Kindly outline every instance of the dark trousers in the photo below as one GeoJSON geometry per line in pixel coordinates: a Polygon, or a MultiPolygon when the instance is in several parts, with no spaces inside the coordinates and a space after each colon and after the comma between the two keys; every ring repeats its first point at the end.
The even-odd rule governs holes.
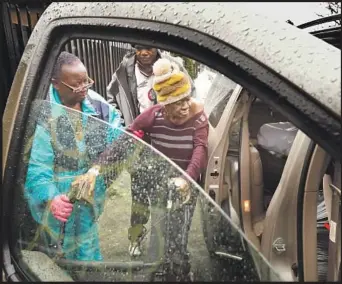
{"type": "MultiPolygon", "coordinates": [[[[149,220],[150,214],[151,212],[150,207],[166,207],[167,181],[160,177],[157,183],[155,179],[151,175],[147,176],[146,173],[141,173],[140,171],[136,171],[131,174],[131,195],[132,199],[131,210],[131,220],[130,218],[131,225],[128,231],[128,237],[132,242],[136,242],[143,232],[143,227],[149,220]]],[[[197,192],[195,188],[192,193],[193,195],[189,204],[195,203],[191,207],[188,227],[190,228],[192,218],[196,202],[197,192]]]]}
{"type": "Polygon", "coordinates": [[[143,233],[143,227],[148,221],[151,214],[151,227],[150,245],[148,251],[148,258],[152,261],[156,261],[166,256],[165,254],[166,250],[170,253],[168,256],[173,264],[173,274],[178,275],[186,275],[190,272],[189,254],[187,250],[187,246],[190,227],[196,204],[198,192],[196,189],[192,189],[192,195],[188,205],[182,207],[176,210],[172,210],[168,217],[167,207],[168,181],[170,177],[150,174],[147,176],[146,172],[137,171],[131,174],[131,192],[132,196],[131,217],[131,226],[128,231],[129,239],[133,242],[137,241],[143,233]]]}
{"type": "Polygon", "coordinates": [[[190,269],[189,260],[189,253],[187,248],[189,233],[198,195],[194,193],[190,200],[187,204],[177,208],[172,208],[169,212],[166,206],[153,206],[151,209],[151,223],[152,227],[151,231],[150,242],[148,253],[151,261],[156,261],[161,259],[161,257],[167,257],[172,261],[174,270],[173,272],[177,275],[188,273],[190,269]],[[162,223],[158,221],[163,220],[162,223]]]}
{"type": "Polygon", "coordinates": [[[143,233],[143,226],[148,222],[150,214],[150,207],[149,196],[153,190],[149,184],[149,179],[145,174],[143,179],[142,175],[139,171],[131,174],[131,195],[132,199],[131,212],[131,225],[128,231],[128,236],[131,242],[136,242],[143,233]]]}

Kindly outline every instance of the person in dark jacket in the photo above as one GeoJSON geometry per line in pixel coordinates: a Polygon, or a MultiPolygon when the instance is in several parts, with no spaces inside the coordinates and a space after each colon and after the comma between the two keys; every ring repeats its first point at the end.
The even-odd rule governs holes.
{"type": "MultiPolygon", "coordinates": [[[[150,107],[157,103],[156,95],[152,85],[154,76],[152,65],[160,58],[165,58],[177,65],[180,70],[189,78],[192,89],[192,96],[195,96],[195,90],[194,85],[191,79],[183,65],[181,57],[173,57],[161,52],[155,48],[148,46],[135,45],[135,52],[131,52],[126,55],[112,77],[111,81],[107,87],[107,95],[109,104],[117,105],[122,114],[126,126],[130,125],[136,117],[150,107]]],[[[129,248],[129,252],[131,256],[138,256],[142,253],[139,245],[139,241],[132,237],[131,231],[137,226],[141,227],[142,223],[146,218],[150,213],[147,206],[143,206],[149,203],[148,197],[140,189],[139,184],[134,184],[140,180],[134,174],[131,178],[132,182],[132,195],[131,226],[128,231],[128,236],[131,241],[129,248]],[[137,214],[142,210],[147,210],[141,214],[137,214]]],[[[145,137],[145,141],[149,143],[148,137],[145,137]]],[[[142,233],[146,230],[143,226],[142,233]]]]}
{"type": "MultiPolygon", "coordinates": [[[[150,46],[134,45],[135,49],[135,52],[130,52],[124,56],[122,61],[112,77],[111,81],[107,87],[107,93],[108,103],[117,106],[121,112],[126,126],[127,125],[131,124],[134,119],[147,108],[157,103],[156,96],[152,88],[153,72],[152,65],[160,58],[165,58],[174,63],[179,67],[181,71],[188,75],[188,73],[183,65],[182,59],[179,57],[173,57],[150,46]]],[[[189,76],[192,89],[192,96],[196,97],[195,87],[191,78],[189,76]]]]}

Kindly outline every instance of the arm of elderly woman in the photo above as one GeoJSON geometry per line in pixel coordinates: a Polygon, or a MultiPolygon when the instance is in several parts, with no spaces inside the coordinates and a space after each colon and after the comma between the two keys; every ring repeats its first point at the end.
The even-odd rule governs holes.
{"type": "MultiPolygon", "coordinates": [[[[127,157],[131,155],[135,148],[136,141],[131,138],[126,134],[124,134],[116,140],[102,153],[94,164],[99,166],[108,165],[120,161],[126,161],[127,157]]],[[[132,133],[139,137],[135,132],[141,131],[145,132],[148,131],[154,120],[154,116],[153,109],[148,109],[143,113],[139,115],[127,129],[127,131],[132,133]]]]}
{"type": "MultiPolygon", "coordinates": [[[[193,139],[193,150],[191,159],[189,164],[186,170],[186,172],[193,180],[198,181],[199,177],[204,171],[207,165],[208,155],[208,139],[209,127],[208,123],[207,118],[205,114],[201,114],[200,120],[196,120],[197,126],[195,127],[195,131],[193,139]]],[[[184,203],[187,203],[190,199],[191,193],[190,184],[187,177],[182,176],[175,179],[177,183],[182,185],[178,189],[184,198],[184,203]]]]}
{"type": "MultiPolygon", "coordinates": [[[[197,123],[195,130],[193,141],[193,152],[191,160],[186,170],[186,172],[190,177],[196,181],[203,172],[206,167],[207,163],[207,157],[208,137],[209,127],[207,118],[204,112],[201,116],[200,123],[197,123]]],[[[155,106],[148,109],[138,116],[128,128],[127,131],[134,133],[137,131],[141,130],[148,133],[154,122],[155,116],[155,112],[160,109],[160,106],[155,106]]],[[[108,163],[113,162],[112,159],[120,152],[118,148],[123,143],[113,143],[113,145],[101,154],[97,164],[104,164],[108,163]]],[[[131,151],[125,150],[126,154],[131,151]]]]}
{"type": "Polygon", "coordinates": [[[186,172],[190,177],[196,181],[200,175],[205,169],[207,165],[208,155],[208,139],[209,127],[207,119],[204,113],[202,116],[204,120],[196,127],[193,142],[194,148],[191,160],[187,168],[186,172]]]}
{"type": "MultiPolygon", "coordinates": [[[[124,133],[117,138],[117,139],[100,154],[98,158],[94,163],[92,167],[87,173],[76,178],[73,183],[75,187],[78,183],[80,186],[85,183],[89,185],[90,187],[94,187],[95,182],[97,177],[100,173],[106,181],[108,177],[112,178],[120,174],[121,170],[125,167],[122,166],[125,165],[126,169],[130,168],[131,164],[135,159],[128,159],[132,154],[133,156],[136,149],[137,140],[133,139],[127,134],[124,133]]],[[[136,132],[141,130],[144,131],[148,131],[149,127],[153,123],[154,115],[151,115],[150,111],[146,110],[143,114],[139,115],[134,121],[126,130],[130,132],[139,137],[136,132]]]]}
{"type": "MultiPolygon", "coordinates": [[[[206,116],[203,112],[199,120],[197,120],[197,124],[195,130],[193,141],[193,152],[191,160],[187,168],[186,172],[190,177],[196,181],[203,172],[207,165],[207,159],[208,151],[207,153],[209,128],[208,121],[206,116]]],[[[140,130],[147,131],[151,128],[154,122],[155,116],[155,111],[159,110],[161,106],[155,106],[148,109],[137,117],[129,127],[128,130],[134,133],[135,132],[140,130]]]]}

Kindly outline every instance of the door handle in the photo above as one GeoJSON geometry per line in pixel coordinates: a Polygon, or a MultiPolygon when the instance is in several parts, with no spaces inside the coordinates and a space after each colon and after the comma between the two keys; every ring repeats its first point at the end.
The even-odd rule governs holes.
{"type": "Polygon", "coordinates": [[[210,176],[212,176],[215,180],[219,175],[219,174],[216,168],[211,174],[210,172],[210,176]]]}

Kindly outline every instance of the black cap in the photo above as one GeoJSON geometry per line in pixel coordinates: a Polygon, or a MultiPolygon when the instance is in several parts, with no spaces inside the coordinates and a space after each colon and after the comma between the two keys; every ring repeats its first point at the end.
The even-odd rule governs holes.
{"type": "Polygon", "coordinates": [[[146,49],[150,49],[154,48],[154,47],[146,45],[136,44],[131,44],[132,47],[139,50],[146,49]]]}

